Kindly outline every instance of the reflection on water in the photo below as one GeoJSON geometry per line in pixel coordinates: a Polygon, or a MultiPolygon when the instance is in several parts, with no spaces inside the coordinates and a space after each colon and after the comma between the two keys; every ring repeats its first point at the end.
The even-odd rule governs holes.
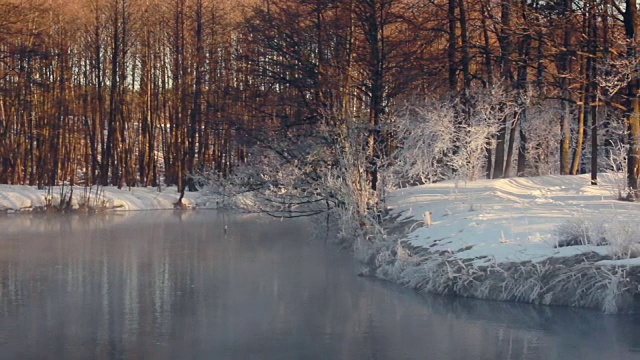
{"type": "Polygon", "coordinates": [[[167,359],[203,358],[211,359],[640,359],[640,326],[636,318],[604,316],[594,312],[436,297],[425,298],[382,282],[355,277],[355,265],[348,254],[339,253],[331,246],[310,238],[308,224],[303,221],[283,221],[213,212],[145,212],[87,216],[20,215],[0,219],[0,318],[0,358],[134,358],[167,359]]]}

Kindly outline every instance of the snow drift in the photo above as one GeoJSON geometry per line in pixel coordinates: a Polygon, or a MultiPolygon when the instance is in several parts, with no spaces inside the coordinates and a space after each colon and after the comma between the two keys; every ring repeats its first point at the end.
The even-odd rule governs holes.
{"type": "Polygon", "coordinates": [[[602,174],[600,186],[591,186],[588,176],[553,176],[460,182],[450,181],[398,190],[389,195],[387,204],[391,210],[389,217],[396,228],[404,223],[404,231],[393,230],[400,235],[389,237],[385,247],[378,251],[373,262],[377,276],[398,282],[421,291],[487,299],[596,308],[612,313],[632,310],[639,294],[640,266],[640,225],[636,220],[640,215],[640,204],[618,201],[616,195],[620,178],[618,174],[602,174]]]}

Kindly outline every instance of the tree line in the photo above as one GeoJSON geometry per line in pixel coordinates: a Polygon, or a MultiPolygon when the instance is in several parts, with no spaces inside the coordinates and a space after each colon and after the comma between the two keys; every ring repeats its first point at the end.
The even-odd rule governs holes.
{"type": "Polygon", "coordinates": [[[236,61],[243,40],[234,29],[234,22],[224,2],[199,0],[153,1],[141,0],[35,1],[4,1],[0,6],[0,42],[2,57],[0,65],[0,182],[43,186],[61,183],[127,186],[148,186],[163,183],[185,187],[188,176],[204,166],[212,166],[222,173],[228,172],[234,164],[244,161],[248,144],[236,128],[249,128],[262,117],[259,113],[248,111],[251,93],[243,89],[246,75],[242,62],[236,61]]]}
{"type": "MultiPolygon", "coordinates": [[[[247,164],[266,163],[271,155],[305,176],[308,188],[349,151],[362,151],[358,170],[364,189],[380,193],[383,169],[407,143],[396,125],[407,113],[406,106],[428,99],[457,104],[451,116],[454,127],[468,129],[482,113],[478,93],[501,90],[491,114],[500,114],[473,155],[483,159],[482,175],[491,178],[541,173],[541,156],[550,164],[544,171],[561,174],[591,173],[592,184],[597,184],[597,174],[606,167],[602,160],[617,144],[622,144],[630,198],[638,190],[640,114],[637,50],[637,6],[634,0],[278,0],[231,1],[207,0],[51,0],[1,1],[0,10],[0,182],[44,186],[62,183],[128,186],[176,185],[183,190],[199,172],[212,169],[224,176],[247,164]],[[551,133],[551,142],[535,143],[535,131],[551,133]],[[614,132],[613,118],[620,119],[624,130],[614,132]],[[550,121],[542,123],[537,113],[548,112],[550,121]]],[[[462,132],[454,132],[452,144],[446,152],[454,155],[461,151],[462,132]]]]}

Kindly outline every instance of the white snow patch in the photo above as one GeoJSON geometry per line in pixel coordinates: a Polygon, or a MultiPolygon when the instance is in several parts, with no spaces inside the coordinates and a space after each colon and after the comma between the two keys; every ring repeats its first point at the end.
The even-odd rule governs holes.
{"type": "Polygon", "coordinates": [[[607,260],[603,260],[595,263],[595,265],[608,266],[640,266],[640,258],[629,258],[629,259],[607,260]]]}
{"type": "MultiPolygon", "coordinates": [[[[516,178],[467,182],[450,181],[397,190],[391,193],[386,201],[393,213],[400,216],[399,220],[411,220],[422,221],[424,212],[431,211],[431,227],[416,227],[407,237],[411,245],[428,248],[432,252],[447,252],[459,259],[471,259],[476,266],[488,265],[498,263],[531,261],[538,262],[554,257],[566,257],[588,252],[596,252],[602,255],[613,255],[615,250],[607,246],[584,245],[580,246],[556,247],[558,240],[553,232],[560,223],[576,218],[592,221],[631,219],[640,217],[640,204],[617,200],[617,175],[599,174],[599,185],[591,186],[589,175],[569,176],[548,176],[528,178],[516,178]]],[[[627,263],[640,266],[640,259],[627,263]]]]}
{"type": "MultiPolygon", "coordinates": [[[[164,188],[161,192],[156,188],[143,188],[137,187],[131,188],[101,187],[96,191],[95,187],[86,190],[82,187],[74,187],[71,208],[77,208],[83,204],[106,209],[119,210],[151,210],[172,209],[180,196],[175,187],[164,188]]],[[[68,196],[70,188],[66,187],[62,191],[60,187],[54,187],[50,191],[30,186],[16,185],[0,185],[0,211],[10,212],[27,211],[50,204],[58,205],[62,192],[68,196]]],[[[186,208],[205,207],[211,207],[215,205],[215,199],[208,198],[205,192],[186,192],[182,201],[186,208]]]]}

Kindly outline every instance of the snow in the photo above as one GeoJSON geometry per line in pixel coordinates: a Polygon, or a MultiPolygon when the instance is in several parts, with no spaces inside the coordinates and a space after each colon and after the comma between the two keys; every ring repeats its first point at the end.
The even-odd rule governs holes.
{"type": "MultiPolygon", "coordinates": [[[[71,199],[71,207],[77,210],[82,204],[97,208],[115,210],[151,210],[172,209],[180,196],[175,187],[164,188],[160,191],[156,188],[142,188],[138,187],[130,188],[103,187],[95,188],[74,187],[71,199]]],[[[35,187],[19,185],[0,185],[0,212],[14,212],[29,211],[40,208],[44,208],[47,204],[60,204],[61,193],[68,197],[71,188],[54,187],[50,189],[39,189],[35,187]]],[[[186,208],[205,207],[211,207],[215,205],[215,200],[203,196],[202,192],[185,192],[183,203],[186,208]]]]}
{"type": "Polygon", "coordinates": [[[640,310],[640,242],[637,237],[640,229],[637,219],[640,214],[640,204],[618,200],[620,185],[625,182],[623,174],[600,174],[598,186],[591,186],[589,176],[552,176],[459,182],[451,181],[392,191],[386,200],[391,212],[389,219],[395,220],[385,238],[371,246],[375,255],[367,272],[423,292],[505,301],[514,301],[548,305],[572,306],[599,309],[606,313],[631,312],[640,310]]]}
{"type": "Polygon", "coordinates": [[[614,260],[603,260],[595,263],[596,265],[607,266],[640,266],[640,258],[635,257],[637,258],[622,259],[614,260]]]}
{"type": "MultiPolygon", "coordinates": [[[[561,223],[577,219],[594,222],[613,222],[640,217],[640,204],[617,200],[617,185],[620,181],[620,174],[600,174],[598,186],[590,185],[589,175],[569,176],[550,176],[462,182],[450,181],[397,190],[391,193],[386,202],[392,210],[392,214],[400,216],[398,220],[409,220],[424,221],[424,212],[431,212],[431,226],[422,223],[411,231],[406,238],[411,245],[426,248],[431,252],[446,252],[458,259],[471,259],[476,266],[513,262],[540,262],[553,257],[567,257],[589,252],[594,252],[603,255],[612,255],[615,251],[609,246],[588,245],[557,247],[558,239],[554,232],[561,223]]],[[[640,260],[614,263],[640,266],[640,260]]]]}

